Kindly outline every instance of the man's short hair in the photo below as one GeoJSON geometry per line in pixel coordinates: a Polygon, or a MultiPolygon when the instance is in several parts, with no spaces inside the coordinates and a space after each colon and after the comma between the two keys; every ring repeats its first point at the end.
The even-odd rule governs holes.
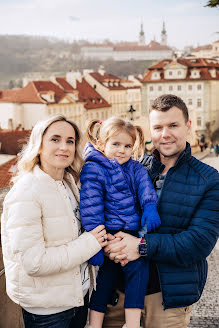
{"type": "Polygon", "coordinates": [[[166,95],[162,95],[154,100],[152,103],[149,111],[151,112],[153,110],[163,111],[163,112],[167,111],[171,108],[175,106],[181,110],[185,119],[185,122],[188,122],[189,118],[188,109],[186,105],[182,99],[181,98],[174,95],[168,94],[164,94],[166,95]]]}

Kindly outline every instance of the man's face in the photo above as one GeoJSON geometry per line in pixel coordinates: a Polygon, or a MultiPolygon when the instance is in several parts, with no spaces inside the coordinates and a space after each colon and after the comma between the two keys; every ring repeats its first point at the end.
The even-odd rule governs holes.
{"type": "Polygon", "coordinates": [[[186,140],[191,128],[191,121],[185,122],[185,117],[184,119],[183,113],[180,109],[174,106],[165,112],[154,110],[152,110],[149,117],[150,119],[150,128],[152,140],[155,147],[160,153],[162,157],[162,155],[167,158],[172,158],[176,157],[176,160],[181,152],[185,149],[186,145],[186,140]]]}

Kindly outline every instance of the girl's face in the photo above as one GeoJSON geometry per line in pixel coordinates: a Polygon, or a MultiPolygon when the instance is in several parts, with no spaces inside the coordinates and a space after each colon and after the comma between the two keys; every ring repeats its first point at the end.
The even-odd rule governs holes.
{"type": "Polygon", "coordinates": [[[107,158],[112,159],[116,158],[119,164],[123,164],[129,160],[132,154],[133,146],[133,142],[132,138],[128,133],[124,132],[121,132],[109,138],[105,145],[104,149],[104,153],[107,158]]]}
{"type": "Polygon", "coordinates": [[[48,174],[55,179],[58,180],[61,178],[64,173],[64,169],[73,163],[75,154],[75,132],[73,127],[68,123],[64,121],[59,121],[50,125],[47,130],[43,137],[42,142],[40,153],[40,158],[41,166],[42,170],[48,174]]]}

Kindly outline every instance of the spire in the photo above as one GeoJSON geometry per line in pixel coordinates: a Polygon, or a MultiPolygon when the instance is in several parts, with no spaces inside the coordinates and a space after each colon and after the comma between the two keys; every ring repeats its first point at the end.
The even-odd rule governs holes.
{"type": "Polygon", "coordinates": [[[139,45],[145,45],[145,36],[143,28],[143,23],[141,23],[141,27],[139,35],[139,45]]]}
{"type": "Polygon", "coordinates": [[[163,29],[161,33],[165,35],[166,35],[165,22],[163,22],[163,29]]]}
{"type": "Polygon", "coordinates": [[[163,28],[161,32],[161,45],[167,45],[167,32],[165,26],[165,22],[163,22],[163,28]]]}

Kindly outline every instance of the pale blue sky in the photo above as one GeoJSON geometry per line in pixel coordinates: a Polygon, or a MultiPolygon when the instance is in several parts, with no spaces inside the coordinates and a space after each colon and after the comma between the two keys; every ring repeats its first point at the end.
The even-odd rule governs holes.
{"type": "Polygon", "coordinates": [[[163,19],[165,21],[168,38],[168,44],[177,47],[181,50],[184,46],[191,45],[196,46],[210,43],[215,40],[219,39],[219,34],[214,33],[219,31],[219,9],[203,7],[207,2],[207,0],[116,0],[0,0],[0,34],[19,34],[42,35],[53,36],[66,39],[86,39],[92,41],[100,41],[104,39],[109,39],[113,41],[137,41],[141,22],[143,23],[147,43],[154,38],[159,42],[163,19]]]}

